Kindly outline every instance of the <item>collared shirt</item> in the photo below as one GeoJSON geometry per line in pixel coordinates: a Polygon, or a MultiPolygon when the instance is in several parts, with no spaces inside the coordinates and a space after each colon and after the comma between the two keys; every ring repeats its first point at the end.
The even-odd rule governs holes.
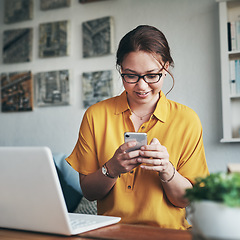
{"type": "MultiPolygon", "coordinates": [[[[121,175],[112,189],[104,199],[98,201],[98,214],[117,216],[121,217],[123,223],[147,224],[166,228],[187,229],[189,226],[185,218],[185,209],[176,207],[169,201],[163,189],[161,181],[157,172],[145,170],[137,166],[133,171],[121,175]]],[[[167,99],[161,91],[160,97],[155,110],[148,122],[142,124],[138,132],[147,132],[148,144],[154,138],[158,139],[162,145],[166,147],[169,154],[169,158],[178,172],[193,183],[195,178],[200,176],[204,176],[208,174],[208,169],[205,157],[202,134],[202,127],[199,119],[196,113],[191,109],[183,105],[167,99]]],[[[112,158],[118,147],[124,143],[124,132],[134,132],[135,130],[130,117],[132,113],[127,101],[125,90],[121,95],[103,101],[89,107],[85,113],[82,122],[79,133],[79,137],[75,147],[71,155],[66,159],[72,167],[80,173],[87,175],[96,171],[106,162],[112,158]]]]}

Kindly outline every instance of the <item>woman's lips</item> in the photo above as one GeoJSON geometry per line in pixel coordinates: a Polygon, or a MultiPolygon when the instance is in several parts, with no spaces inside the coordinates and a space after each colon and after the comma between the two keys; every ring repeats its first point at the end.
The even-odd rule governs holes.
{"type": "Polygon", "coordinates": [[[150,92],[135,92],[138,97],[142,98],[146,98],[148,96],[150,92]]]}

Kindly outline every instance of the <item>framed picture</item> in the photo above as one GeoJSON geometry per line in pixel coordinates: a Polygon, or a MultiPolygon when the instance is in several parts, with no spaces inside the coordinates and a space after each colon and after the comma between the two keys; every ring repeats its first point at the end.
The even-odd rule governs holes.
{"type": "Polygon", "coordinates": [[[83,104],[85,108],[87,108],[92,105],[98,102],[111,97],[113,96],[113,82],[112,71],[108,70],[109,71],[105,71],[87,72],[83,73],[82,78],[83,99],[83,104]]]}
{"type": "Polygon", "coordinates": [[[28,111],[32,111],[33,107],[33,97],[32,80],[32,76],[31,71],[27,71],[29,72],[22,72],[2,73],[1,76],[1,108],[2,112],[13,112],[28,111]]]}
{"type": "Polygon", "coordinates": [[[113,51],[113,21],[112,17],[104,17],[98,19],[92,20],[85,22],[82,23],[83,39],[83,57],[86,58],[90,57],[94,57],[111,54],[113,51]]]}
{"type": "Polygon", "coordinates": [[[33,0],[4,0],[4,23],[8,24],[13,23],[29,20],[33,19],[33,0]]]}
{"type": "Polygon", "coordinates": [[[94,2],[105,1],[107,0],[79,0],[79,3],[87,3],[94,2]]]}
{"type": "Polygon", "coordinates": [[[40,3],[40,9],[43,10],[50,10],[60,8],[69,7],[71,2],[71,0],[41,0],[40,3]]]}
{"type": "Polygon", "coordinates": [[[35,85],[36,105],[39,106],[50,106],[65,105],[69,105],[70,101],[68,100],[70,99],[69,94],[69,70],[61,70],[57,71],[41,72],[35,75],[35,85]]]}
{"type": "Polygon", "coordinates": [[[54,57],[67,56],[69,53],[69,21],[60,21],[56,22],[40,24],[39,29],[39,57],[42,58],[54,57]]]}
{"type": "Polygon", "coordinates": [[[7,30],[3,32],[3,63],[17,63],[28,62],[32,60],[32,51],[33,33],[33,29],[31,28],[24,28],[26,29],[7,30]]]}

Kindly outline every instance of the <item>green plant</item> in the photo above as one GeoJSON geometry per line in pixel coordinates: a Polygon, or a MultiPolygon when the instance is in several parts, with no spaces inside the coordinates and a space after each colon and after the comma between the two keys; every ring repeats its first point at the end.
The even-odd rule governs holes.
{"type": "Polygon", "coordinates": [[[240,207],[240,173],[213,173],[204,178],[197,178],[193,188],[186,190],[186,196],[190,202],[202,200],[210,200],[224,203],[228,206],[235,207],[240,207]]]}

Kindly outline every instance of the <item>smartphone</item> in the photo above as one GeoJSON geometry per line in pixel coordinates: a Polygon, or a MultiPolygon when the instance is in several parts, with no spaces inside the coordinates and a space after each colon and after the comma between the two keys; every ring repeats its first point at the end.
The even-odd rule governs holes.
{"type": "Polygon", "coordinates": [[[141,147],[142,146],[147,145],[147,135],[146,133],[132,132],[125,132],[124,135],[124,141],[127,142],[131,141],[135,141],[137,142],[136,146],[133,147],[128,149],[127,152],[128,152],[140,149],[141,147]]]}

